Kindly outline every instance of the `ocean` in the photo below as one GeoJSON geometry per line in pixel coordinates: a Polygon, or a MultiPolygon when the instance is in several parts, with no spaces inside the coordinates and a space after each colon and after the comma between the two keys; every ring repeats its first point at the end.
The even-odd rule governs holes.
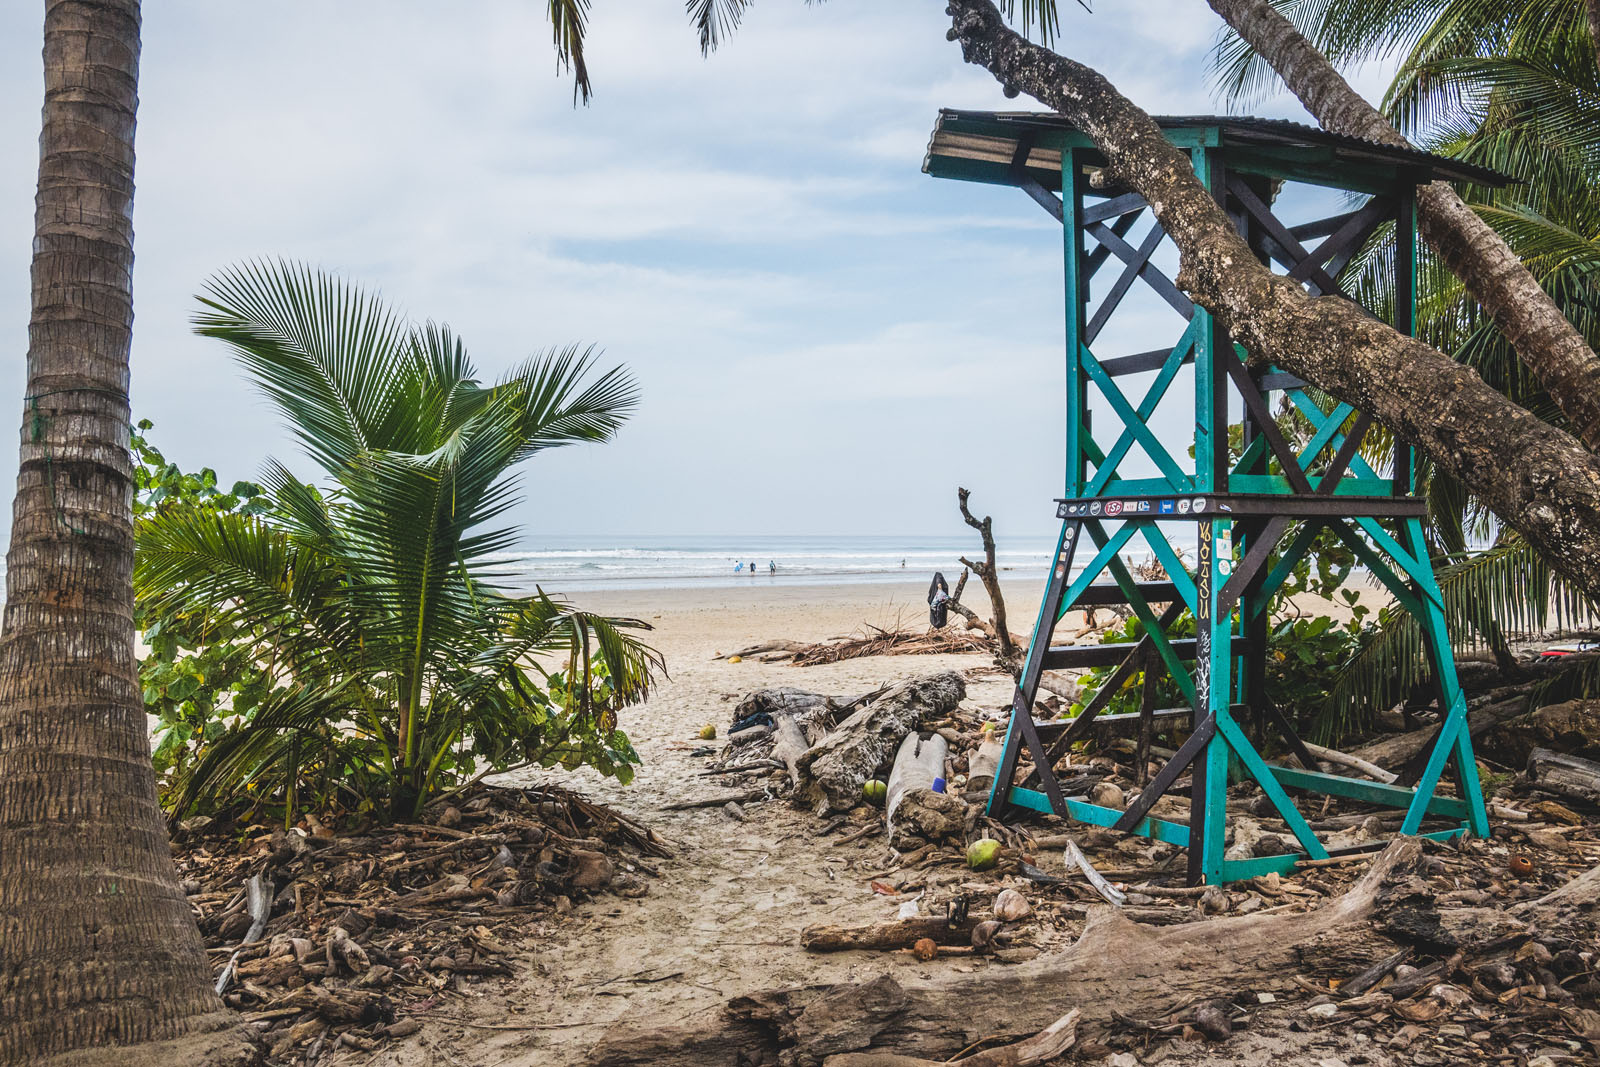
{"type": "MultiPolygon", "coordinates": [[[[977,539],[906,536],[650,536],[631,538],[611,536],[576,536],[543,539],[534,550],[505,554],[497,564],[501,582],[510,590],[531,591],[536,584],[551,593],[595,589],[734,586],[755,584],[782,585],[928,581],[934,571],[942,571],[952,585],[962,570],[958,556],[977,557],[982,551],[977,539]]],[[[997,564],[1005,578],[1044,578],[1054,540],[1030,542],[1009,541],[997,545],[997,564]]]]}

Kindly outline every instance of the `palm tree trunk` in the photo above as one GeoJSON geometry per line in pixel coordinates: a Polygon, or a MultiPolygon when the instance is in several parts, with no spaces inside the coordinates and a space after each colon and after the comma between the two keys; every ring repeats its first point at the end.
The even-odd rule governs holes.
{"type": "Polygon", "coordinates": [[[1600,62],[1600,0],[1587,0],[1586,8],[1587,20],[1591,39],[1595,47],[1597,62],[1600,62]]]}
{"type": "Polygon", "coordinates": [[[947,0],[954,22],[951,36],[962,43],[964,58],[991,71],[1004,86],[1034,96],[1083,131],[1108,159],[1107,177],[1142,194],[1180,251],[1178,285],[1211,312],[1256,361],[1277,364],[1373,415],[1480,496],[1497,515],[1517,529],[1590,596],[1600,596],[1600,459],[1569,434],[1547,424],[1484,383],[1477,374],[1419,340],[1402,335],[1342,298],[1312,298],[1295,282],[1276,276],[1259,263],[1195,173],[1187,156],[1169,142],[1154,121],[1093,70],[1023,39],[1009,28],[990,0],[947,0]]]}
{"type": "MultiPolygon", "coordinates": [[[[192,915],[179,888],[157,801],[134,655],[128,381],[131,305],[133,165],[140,13],[138,0],[46,0],[44,48],[45,89],[21,460],[6,578],[7,592],[0,642],[0,1063],[90,1062],[90,1050],[184,1039],[189,1057],[165,1050],[166,1063],[216,1059],[219,1043],[242,1055],[243,1044],[220,1036],[231,1021],[211,988],[211,973],[192,915]]],[[[141,1055],[115,1054],[123,1065],[148,1059],[149,1047],[141,1055]]]]}
{"type": "MultiPolygon", "coordinates": [[[[1575,434],[1592,450],[1600,450],[1600,359],[1503,239],[1444,182],[1434,182],[1417,188],[1420,232],[1444,264],[1491,315],[1524,364],[1532,372],[1568,420],[1575,434]]],[[[1207,0],[1210,5],[1280,76],[1289,89],[1328,131],[1408,147],[1409,143],[1377,110],[1351,88],[1329,61],[1267,0],[1207,0]]],[[[1600,0],[1587,0],[1592,31],[1600,17],[1600,0]]]]}

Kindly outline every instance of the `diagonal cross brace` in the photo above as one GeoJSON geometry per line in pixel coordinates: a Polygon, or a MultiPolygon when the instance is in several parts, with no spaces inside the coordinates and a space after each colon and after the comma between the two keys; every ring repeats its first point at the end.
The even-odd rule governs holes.
{"type": "MultiPolygon", "coordinates": [[[[1186,319],[1193,318],[1194,304],[1164,274],[1148,262],[1142,262],[1139,268],[1139,276],[1145,281],[1176,311],[1186,319]]],[[[1104,246],[1125,263],[1131,264],[1137,261],[1140,253],[1103,223],[1085,224],[1084,229],[1104,246]]]]}
{"type": "MultiPolygon", "coordinates": [[[[1135,412],[1141,424],[1146,423],[1156,410],[1178,372],[1187,360],[1199,328],[1197,320],[1191,322],[1175,347],[1169,351],[1159,373],[1135,412]]],[[[1085,496],[1097,496],[1114,475],[1118,466],[1136,440],[1135,430],[1126,425],[1113,446],[1096,466],[1096,473],[1080,495],[1085,496]]]]}

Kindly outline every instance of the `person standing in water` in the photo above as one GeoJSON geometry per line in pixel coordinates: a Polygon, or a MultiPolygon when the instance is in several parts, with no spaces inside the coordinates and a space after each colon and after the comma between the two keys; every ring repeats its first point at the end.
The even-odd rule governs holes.
{"type": "Polygon", "coordinates": [[[769,560],[769,574],[775,575],[777,569],[776,566],[775,561],[769,560]]]}

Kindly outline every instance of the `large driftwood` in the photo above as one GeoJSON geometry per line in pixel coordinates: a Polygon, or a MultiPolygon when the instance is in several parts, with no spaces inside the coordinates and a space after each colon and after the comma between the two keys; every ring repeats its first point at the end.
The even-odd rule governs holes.
{"type": "Polygon", "coordinates": [[[1556,753],[1546,749],[1535,749],[1528,759],[1528,774],[1531,781],[1541,788],[1591,803],[1600,803],[1600,764],[1578,757],[1556,753]]]}
{"type": "Polygon", "coordinates": [[[791,687],[778,687],[758,690],[747,695],[735,706],[732,721],[738,722],[757,714],[765,713],[774,717],[807,713],[820,713],[836,714],[839,704],[837,698],[791,687]]]}
{"type": "Polygon", "coordinates": [[[772,990],[734,999],[717,1015],[663,1028],[645,1024],[619,1029],[592,1049],[587,1062],[598,1067],[633,1065],[717,1067],[753,1062],[781,1062],[810,1067],[841,1053],[889,1051],[908,1056],[945,1059],[984,1035],[1031,1035],[1058,1018],[1064,1008],[1079,1008],[1084,1022],[1110,1022],[1113,1012],[1151,1019],[1231,991],[1284,989],[1307,962],[1333,960],[1352,970],[1371,966],[1395,952],[1395,940],[1383,935],[1412,930],[1436,944],[1470,943],[1487,935],[1556,927],[1577,917],[1589,923],[1600,895],[1600,868],[1545,897],[1510,909],[1468,908],[1434,911],[1424,885],[1414,876],[1423,850],[1414,838],[1391,843],[1350,891],[1317,911],[1237,916],[1156,929],[1133,922],[1115,908],[1095,908],[1079,941],[1068,950],[1009,968],[904,985],[885,975],[870,981],[772,990]]]}
{"type": "Polygon", "coordinates": [[[1600,700],[1575,700],[1559,704],[1545,706],[1492,727],[1478,746],[1480,752],[1507,766],[1521,767],[1526,765],[1534,749],[1541,748],[1594,760],[1600,760],[1600,700]]]}
{"type": "Polygon", "coordinates": [[[924,739],[918,731],[906,734],[897,752],[887,783],[885,806],[886,824],[892,836],[894,830],[895,816],[903,795],[911,790],[933,788],[935,782],[945,777],[945,765],[948,755],[948,741],[938,733],[924,739]]]}
{"type": "MultiPolygon", "coordinates": [[[[1036,1035],[1011,1045],[983,1050],[961,1060],[964,1067],[1029,1067],[1054,1059],[1076,1044],[1076,1024],[1081,1012],[1074,1009],[1036,1035]]],[[[939,1067],[947,1061],[903,1056],[890,1053],[846,1053],[826,1058],[823,1067],[939,1067]]]]}
{"type": "Polygon", "coordinates": [[[849,810],[862,802],[862,785],[885,765],[905,735],[921,727],[922,722],[947,716],[965,696],[965,683],[960,671],[946,671],[898,684],[843,721],[834,730],[800,757],[798,767],[800,779],[797,800],[822,810],[849,810]]]}
{"type": "MultiPolygon", "coordinates": [[[[1417,755],[1437,734],[1437,726],[1429,726],[1420,729],[1390,736],[1353,750],[1349,755],[1386,769],[1399,767],[1417,755]]],[[[1470,712],[1468,718],[1469,733],[1475,738],[1494,728],[1526,714],[1527,702],[1524,697],[1518,697],[1470,712]]]]}

